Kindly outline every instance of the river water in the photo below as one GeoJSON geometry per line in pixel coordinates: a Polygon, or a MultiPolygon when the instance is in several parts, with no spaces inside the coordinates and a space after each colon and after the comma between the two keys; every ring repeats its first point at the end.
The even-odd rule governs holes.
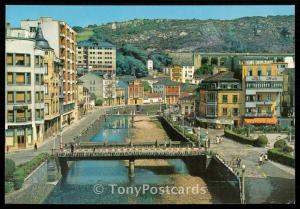
{"type": "MultiPolygon", "coordinates": [[[[131,179],[128,176],[128,169],[125,165],[124,161],[75,161],[70,167],[67,175],[63,177],[46,199],[44,203],[49,204],[123,204],[138,203],[143,204],[160,203],[162,198],[156,185],[163,185],[166,193],[166,186],[176,184],[169,175],[174,175],[190,176],[184,162],[180,160],[167,160],[173,169],[168,175],[152,168],[142,167],[135,167],[135,177],[131,179]],[[139,194],[133,187],[141,190],[139,194]],[[151,186],[156,188],[150,191],[151,186]]],[[[129,135],[130,126],[129,117],[111,117],[99,127],[97,134],[90,139],[90,141],[97,142],[107,141],[112,142],[124,142],[126,137],[129,135]]],[[[213,193],[209,193],[212,198],[211,202],[225,202],[220,200],[213,193]]],[[[205,192],[212,191],[214,189],[209,189],[205,192]]],[[[200,199],[198,203],[202,203],[200,199]]],[[[175,203],[171,201],[170,203],[175,203]]]]}

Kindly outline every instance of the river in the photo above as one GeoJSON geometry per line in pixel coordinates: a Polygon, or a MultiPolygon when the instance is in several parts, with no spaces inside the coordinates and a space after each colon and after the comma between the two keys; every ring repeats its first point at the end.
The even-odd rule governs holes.
{"type": "MultiPolygon", "coordinates": [[[[180,160],[168,160],[169,169],[150,167],[135,167],[135,178],[128,178],[128,169],[123,161],[76,161],[70,167],[67,175],[63,177],[46,199],[44,203],[49,204],[128,204],[137,203],[141,204],[170,203],[218,203],[227,202],[231,200],[220,199],[212,192],[215,188],[208,188],[203,178],[196,176],[190,176],[184,162],[180,160]],[[176,190],[171,191],[168,189],[174,187],[183,187],[176,190]],[[185,186],[193,186],[188,192],[185,186]],[[194,182],[201,182],[200,186],[194,182]],[[184,195],[180,194],[180,190],[184,192],[184,195]],[[161,191],[157,186],[162,187],[161,191]]],[[[126,137],[128,137],[131,124],[128,117],[125,116],[121,117],[111,117],[101,124],[96,135],[91,138],[90,141],[97,142],[109,141],[110,142],[124,142],[126,137]]]]}

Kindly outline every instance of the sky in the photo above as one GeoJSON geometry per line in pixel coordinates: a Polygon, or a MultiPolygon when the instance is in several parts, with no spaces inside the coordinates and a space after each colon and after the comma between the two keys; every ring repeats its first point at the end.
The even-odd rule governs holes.
{"type": "Polygon", "coordinates": [[[115,22],[131,20],[136,18],[139,19],[192,19],[194,18],[203,20],[210,19],[219,19],[226,20],[249,16],[287,15],[295,15],[295,6],[291,5],[268,5],[250,6],[246,5],[240,6],[179,6],[116,6],[107,6],[103,5],[87,6],[82,5],[76,6],[59,6],[53,5],[49,6],[45,5],[41,6],[29,5],[24,6],[20,5],[6,5],[6,22],[10,22],[13,27],[20,27],[20,21],[26,19],[37,19],[42,16],[50,16],[57,20],[63,20],[71,26],[86,26],[92,24],[103,24],[111,22],[115,22]]]}

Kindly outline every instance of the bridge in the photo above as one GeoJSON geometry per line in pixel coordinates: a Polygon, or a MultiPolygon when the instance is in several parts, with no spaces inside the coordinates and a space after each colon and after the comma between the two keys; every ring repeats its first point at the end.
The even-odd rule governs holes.
{"type": "Polygon", "coordinates": [[[206,155],[205,149],[199,146],[197,148],[194,144],[188,143],[171,143],[173,142],[165,143],[149,143],[137,144],[129,143],[115,144],[86,142],[78,145],[72,153],[70,149],[62,150],[55,154],[58,158],[60,165],[62,174],[66,173],[68,169],[68,161],[91,160],[129,160],[128,173],[130,178],[134,176],[134,161],[137,159],[181,159],[197,157],[201,156],[206,155]]]}

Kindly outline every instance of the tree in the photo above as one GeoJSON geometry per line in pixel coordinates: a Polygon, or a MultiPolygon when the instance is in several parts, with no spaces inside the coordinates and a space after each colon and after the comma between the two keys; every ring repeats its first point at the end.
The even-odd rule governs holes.
{"type": "Polygon", "coordinates": [[[144,87],[144,92],[151,92],[151,87],[147,81],[143,81],[142,83],[144,87]]]}
{"type": "Polygon", "coordinates": [[[97,99],[99,100],[96,100],[95,105],[96,106],[102,106],[103,102],[101,99],[97,99]]]}
{"type": "Polygon", "coordinates": [[[73,29],[75,32],[79,33],[83,31],[83,28],[79,26],[74,26],[73,29]]]}
{"type": "Polygon", "coordinates": [[[197,69],[194,74],[199,76],[204,75],[212,75],[213,73],[213,67],[212,65],[204,64],[204,65],[197,69]]]}
{"type": "Polygon", "coordinates": [[[90,96],[91,100],[92,100],[96,101],[96,97],[95,93],[91,93],[90,96]]]}

